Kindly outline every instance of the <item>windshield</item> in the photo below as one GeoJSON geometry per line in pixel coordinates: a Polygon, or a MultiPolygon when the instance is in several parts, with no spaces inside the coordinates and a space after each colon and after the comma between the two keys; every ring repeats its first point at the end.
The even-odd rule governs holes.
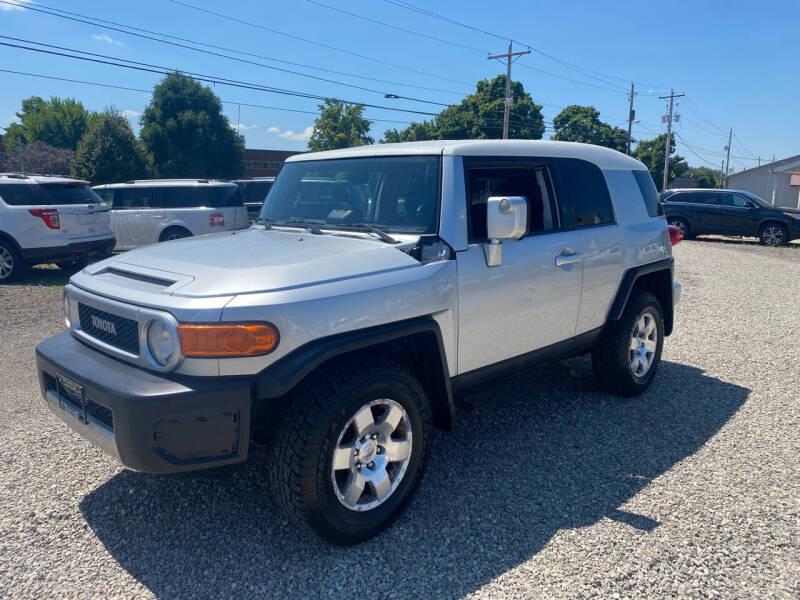
{"type": "Polygon", "coordinates": [[[284,166],[269,193],[261,212],[261,217],[278,222],[283,222],[300,219],[319,225],[340,226],[368,224],[390,232],[419,234],[436,232],[439,201],[439,184],[440,158],[436,156],[392,156],[366,158],[289,162],[284,166]]]}

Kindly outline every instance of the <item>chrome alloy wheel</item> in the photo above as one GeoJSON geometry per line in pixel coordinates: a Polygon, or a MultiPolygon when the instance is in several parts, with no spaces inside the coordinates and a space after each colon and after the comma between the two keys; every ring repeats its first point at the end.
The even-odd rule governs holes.
{"type": "Polygon", "coordinates": [[[12,273],[14,269],[14,259],[12,254],[7,248],[0,246],[0,281],[8,278],[12,273]]]}
{"type": "Polygon", "coordinates": [[[638,378],[644,377],[650,369],[654,361],[657,348],[658,336],[655,317],[651,311],[646,310],[639,317],[634,326],[630,342],[629,350],[630,368],[634,376],[638,378]]]}
{"type": "Polygon", "coordinates": [[[396,489],[405,474],[412,452],[412,435],[410,419],[405,409],[396,401],[389,399],[377,399],[363,406],[348,421],[339,435],[333,454],[331,478],[335,494],[344,507],[354,511],[365,511],[375,508],[387,500],[396,489]]]}
{"type": "Polygon", "coordinates": [[[762,238],[767,246],[778,246],[783,243],[784,233],[781,227],[775,226],[767,226],[762,233],[762,238]]]}
{"type": "Polygon", "coordinates": [[[675,219],[668,221],[669,224],[678,228],[681,232],[682,235],[686,235],[686,228],[687,230],[686,223],[681,219],[675,219]]]}

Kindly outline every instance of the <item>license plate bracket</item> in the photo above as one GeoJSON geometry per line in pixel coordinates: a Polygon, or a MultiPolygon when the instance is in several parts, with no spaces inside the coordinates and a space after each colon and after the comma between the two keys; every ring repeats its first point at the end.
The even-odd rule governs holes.
{"type": "Polygon", "coordinates": [[[59,374],[56,378],[57,393],[59,406],[65,413],[79,422],[87,424],[85,391],[83,386],[64,376],[59,374]]]}

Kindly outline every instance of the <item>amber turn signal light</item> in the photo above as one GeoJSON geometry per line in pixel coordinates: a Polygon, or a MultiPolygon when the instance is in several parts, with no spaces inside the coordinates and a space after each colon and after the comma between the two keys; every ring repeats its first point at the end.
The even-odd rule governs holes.
{"type": "Polygon", "coordinates": [[[177,329],[181,344],[182,354],[186,357],[215,358],[254,356],[267,354],[277,347],[279,340],[278,330],[273,325],[266,323],[256,323],[252,324],[242,323],[240,324],[178,324],[177,329]]]}

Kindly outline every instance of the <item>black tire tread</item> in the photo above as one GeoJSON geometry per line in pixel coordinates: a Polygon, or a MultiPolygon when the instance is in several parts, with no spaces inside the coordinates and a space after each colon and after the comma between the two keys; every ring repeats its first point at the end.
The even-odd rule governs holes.
{"type": "Polygon", "coordinates": [[[26,274],[29,268],[29,265],[23,261],[19,253],[16,249],[13,244],[8,242],[1,238],[0,239],[0,245],[10,252],[14,261],[14,267],[10,276],[0,281],[0,283],[12,283],[17,281],[26,274]]]}

